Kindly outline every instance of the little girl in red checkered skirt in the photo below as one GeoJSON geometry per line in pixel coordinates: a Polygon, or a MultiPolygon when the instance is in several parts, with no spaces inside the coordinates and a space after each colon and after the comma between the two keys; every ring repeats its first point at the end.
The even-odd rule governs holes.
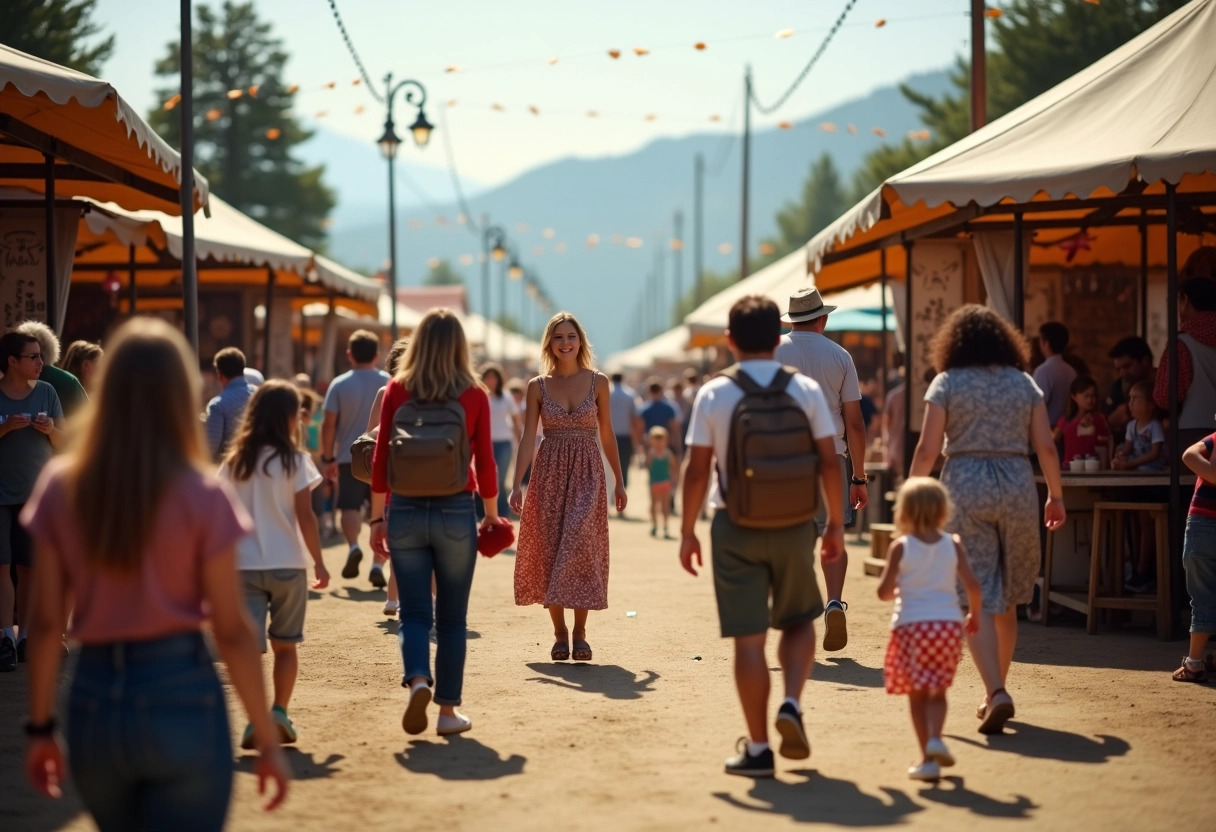
{"type": "Polygon", "coordinates": [[[912,719],[922,755],[921,761],[907,769],[911,780],[935,781],[941,778],[941,768],[955,765],[955,760],[941,738],[947,708],[946,691],[952,683],[962,651],[964,630],[970,635],[978,631],[978,620],[960,610],[957,586],[960,581],[967,594],[969,609],[981,609],[981,588],[969,565],[960,537],[942,532],[953,509],[947,491],[935,478],[917,477],[908,479],[898,493],[894,510],[896,527],[903,534],[891,543],[878,589],[878,598],[895,602],[891,626],[892,630],[884,665],[885,688],[890,695],[908,695],[912,719]]]}

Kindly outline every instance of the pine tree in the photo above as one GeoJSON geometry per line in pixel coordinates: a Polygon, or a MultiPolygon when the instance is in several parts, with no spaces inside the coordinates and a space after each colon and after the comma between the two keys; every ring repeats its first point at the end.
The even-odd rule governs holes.
{"type": "Polygon", "coordinates": [[[424,286],[441,286],[458,285],[463,286],[465,282],[463,275],[452,267],[448,260],[444,259],[430,268],[423,282],[424,286]]]}
{"type": "Polygon", "coordinates": [[[97,0],[3,0],[0,16],[0,42],[27,53],[93,76],[99,76],[104,63],[112,54],[115,43],[114,34],[89,44],[103,30],[92,21],[97,0]]]}
{"type": "MultiPolygon", "coordinates": [[[[291,151],[312,136],[292,115],[293,92],[281,81],[281,69],[288,59],[281,40],[273,36],[270,24],[257,19],[252,3],[226,1],[218,12],[205,4],[197,8],[194,36],[195,165],[209,180],[213,191],[242,212],[309,248],[324,248],[326,219],[335,202],[334,194],[322,181],[324,166],[307,168],[291,151]]],[[[168,46],[168,55],[155,63],[156,75],[174,79],[172,85],[158,91],[159,100],[169,103],[179,91],[176,79],[180,72],[180,45],[175,41],[168,46]]],[[[174,146],[180,146],[180,115],[176,108],[166,109],[162,106],[151,111],[148,122],[174,146]]]]}

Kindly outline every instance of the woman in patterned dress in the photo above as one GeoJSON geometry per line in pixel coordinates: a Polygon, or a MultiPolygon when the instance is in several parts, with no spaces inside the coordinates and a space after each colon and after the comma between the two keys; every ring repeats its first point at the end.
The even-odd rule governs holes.
{"type": "Polygon", "coordinates": [[[615,509],[623,512],[627,499],[608,404],[610,389],[607,377],[592,368],[592,351],[581,326],[572,314],[561,311],[548,322],[542,342],[541,375],[531,380],[527,386],[525,426],[516,461],[510,508],[521,516],[515,574],[516,605],[544,604],[550,614],[554,629],[553,661],[591,661],[593,652],[586,640],[586,621],[590,610],[606,610],[609,563],[606,486],[600,444],[615,477],[615,509]],[[573,654],[565,616],[567,607],[573,609],[573,654]],[[531,464],[532,470],[526,501],[520,480],[531,464]],[[539,449],[534,445],[539,421],[545,435],[539,449]]]}
{"type": "Polygon", "coordinates": [[[1041,391],[1024,371],[1030,350],[1025,338],[1006,321],[984,306],[966,305],[955,311],[935,334],[931,347],[934,367],[939,371],[926,393],[922,431],[911,466],[911,476],[928,476],[944,445],[945,462],[941,478],[957,508],[948,531],[960,535],[983,591],[979,632],[967,637],[970,650],[986,688],[986,697],[978,712],[981,733],[1001,733],[1005,722],[1014,715],[1013,701],[1005,689],[1017,637],[1016,605],[1030,602],[1041,560],[1037,518],[1037,491],[1027,449],[1034,448],[1049,490],[1043,516],[1049,530],[1061,526],[1065,519],[1058,458],[1041,391]]]}

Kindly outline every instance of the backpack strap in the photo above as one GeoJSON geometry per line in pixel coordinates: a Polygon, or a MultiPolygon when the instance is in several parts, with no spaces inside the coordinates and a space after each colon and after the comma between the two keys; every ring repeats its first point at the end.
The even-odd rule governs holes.
{"type": "Polygon", "coordinates": [[[750,395],[780,392],[785,390],[796,371],[790,367],[784,366],[779,367],[772,380],[766,387],[760,385],[736,363],[720,371],[719,375],[730,379],[742,389],[746,395],[750,395]]]}

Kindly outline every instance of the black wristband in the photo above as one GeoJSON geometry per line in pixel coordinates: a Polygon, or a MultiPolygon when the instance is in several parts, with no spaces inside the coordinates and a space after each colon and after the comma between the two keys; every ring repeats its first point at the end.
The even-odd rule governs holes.
{"type": "Polygon", "coordinates": [[[52,717],[45,722],[38,724],[27,721],[24,727],[24,731],[27,737],[32,738],[45,738],[53,736],[57,728],[57,721],[52,717]]]}
{"type": "Polygon", "coordinates": [[[328,464],[332,463],[336,461],[336,457],[327,457],[322,455],[320,459],[323,464],[328,464]]]}
{"type": "Polygon", "coordinates": [[[851,477],[850,480],[852,485],[868,485],[869,481],[869,477],[851,477]]]}
{"type": "Polygon", "coordinates": [[[369,522],[369,527],[374,525],[378,523],[385,522],[385,518],[381,517],[373,519],[369,522]]]}

